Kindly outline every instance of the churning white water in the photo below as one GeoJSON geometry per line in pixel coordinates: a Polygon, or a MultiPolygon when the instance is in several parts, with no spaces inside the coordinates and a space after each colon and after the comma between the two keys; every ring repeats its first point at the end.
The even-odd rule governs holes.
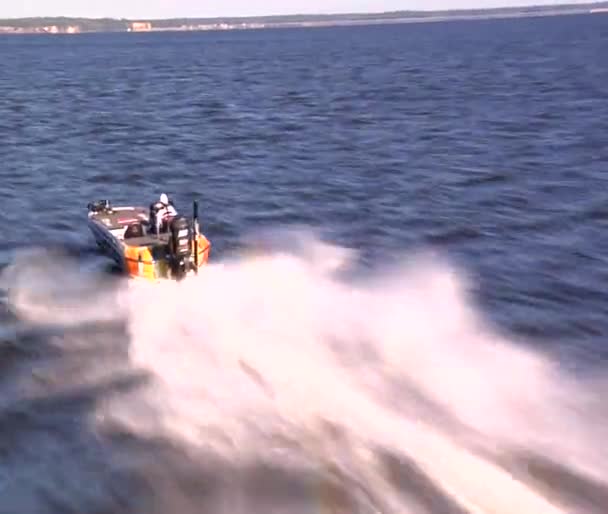
{"type": "MultiPolygon", "coordinates": [[[[97,427],[119,426],[135,437],[168,439],[188,450],[194,458],[218,459],[239,468],[263,463],[287,470],[294,468],[320,473],[334,469],[366,512],[593,513],[601,512],[608,475],[605,409],[602,398],[607,389],[600,380],[570,376],[547,356],[506,338],[487,325],[469,300],[460,273],[443,263],[421,257],[396,268],[354,278],[336,273],[348,260],[348,251],[314,241],[306,253],[272,251],[211,264],[197,277],[180,283],[101,285],[64,268],[50,276],[27,266],[10,272],[12,308],[29,323],[63,325],[127,319],[129,366],[149,373],[151,380],[131,393],[115,394],[92,409],[90,423],[97,427]],[[387,466],[385,455],[407,462],[409,472],[400,481],[387,466]],[[542,462],[552,473],[534,473],[533,462],[542,462]],[[428,495],[413,477],[424,476],[428,495]],[[577,494],[573,482],[587,487],[577,494]]],[[[313,491],[308,509],[291,512],[314,512],[317,507],[350,513],[321,485],[313,491]]],[[[251,512],[236,493],[226,512],[251,512]]]]}

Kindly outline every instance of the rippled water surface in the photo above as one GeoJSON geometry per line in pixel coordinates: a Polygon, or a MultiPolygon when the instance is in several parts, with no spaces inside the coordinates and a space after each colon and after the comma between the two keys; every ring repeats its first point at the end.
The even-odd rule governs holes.
{"type": "Polygon", "coordinates": [[[335,28],[226,32],[0,37],[0,272],[0,479],[0,514],[259,512],[606,513],[608,504],[606,346],[608,330],[608,65],[608,17],[590,15],[523,19],[335,28]],[[85,223],[87,202],[98,199],[147,205],[166,191],[184,212],[198,198],[204,230],[213,245],[211,267],[192,283],[151,288],[126,284],[107,273],[85,223]],[[263,237],[267,253],[253,257],[240,252],[241,246],[263,237]],[[351,264],[350,273],[335,275],[336,266],[351,264]]]}

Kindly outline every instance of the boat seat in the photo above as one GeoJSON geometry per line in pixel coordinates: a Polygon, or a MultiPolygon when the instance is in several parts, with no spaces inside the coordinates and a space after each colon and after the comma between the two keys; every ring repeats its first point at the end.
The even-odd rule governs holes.
{"type": "Polygon", "coordinates": [[[128,239],[141,237],[145,236],[143,224],[140,222],[133,223],[129,224],[124,234],[124,239],[128,239]]]}

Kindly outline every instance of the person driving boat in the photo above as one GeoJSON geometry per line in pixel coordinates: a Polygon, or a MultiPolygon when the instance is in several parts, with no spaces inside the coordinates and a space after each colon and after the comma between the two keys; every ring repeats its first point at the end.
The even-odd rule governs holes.
{"type": "Polygon", "coordinates": [[[154,227],[156,234],[166,230],[170,222],[178,213],[174,206],[172,201],[169,200],[167,194],[162,193],[158,202],[156,202],[151,206],[150,219],[150,224],[154,227]]]}

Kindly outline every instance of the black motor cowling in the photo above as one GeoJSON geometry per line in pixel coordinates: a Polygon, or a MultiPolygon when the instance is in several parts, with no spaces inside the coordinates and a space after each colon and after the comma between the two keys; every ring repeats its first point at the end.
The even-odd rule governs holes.
{"type": "Polygon", "coordinates": [[[183,277],[188,271],[190,265],[189,258],[192,252],[192,234],[190,224],[187,218],[183,216],[177,216],[171,220],[169,227],[169,252],[172,262],[173,274],[178,278],[183,277]]]}
{"type": "Polygon", "coordinates": [[[191,229],[188,219],[183,216],[176,216],[171,220],[169,228],[170,236],[170,252],[175,257],[183,257],[191,255],[192,245],[191,229]]]}

